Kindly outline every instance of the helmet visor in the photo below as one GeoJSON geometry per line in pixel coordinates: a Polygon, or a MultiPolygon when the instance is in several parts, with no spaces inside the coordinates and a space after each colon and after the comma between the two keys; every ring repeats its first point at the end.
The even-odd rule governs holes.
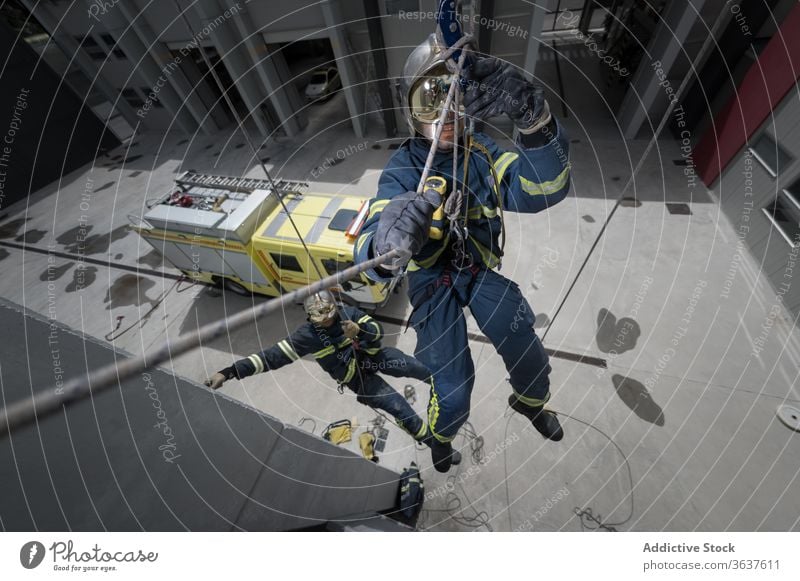
{"type": "Polygon", "coordinates": [[[307,309],[307,313],[310,321],[314,323],[323,323],[333,318],[336,313],[335,304],[318,302],[307,309]]]}
{"type": "Polygon", "coordinates": [[[335,317],[336,313],[336,306],[334,299],[328,291],[322,291],[306,298],[304,302],[304,309],[310,321],[314,323],[323,323],[335,317]]]}
{"type": "MultiPolygon", "coordinates": [[[[409,95],[409,106],[411,115],[414,120],[424,123],[435,123],[440,116],[446,101],[450,87],[455,78],[454,74],[450,73],[443,64],[436,67],[421,77],[412,85],[409,95]]],[[[451,103],[451,110],[455,112],[454,103],[451,103]]],[[[461,112],[463,116],[463,106],[461,112]]]]}

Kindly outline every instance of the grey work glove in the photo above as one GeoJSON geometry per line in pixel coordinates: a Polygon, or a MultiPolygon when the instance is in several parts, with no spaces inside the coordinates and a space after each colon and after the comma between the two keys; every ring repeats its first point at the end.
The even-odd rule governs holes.
{"type": "Polygon", "coordinates": [[[346,338],[353,339],[357,337],[361,330],[358,324],[350,320],[346,320],[341,323],[343,333],[346,338]]]}
{"type": "Polygon", "coordinates": [[[394,249],[398,249],[402,255],[391,263],[382,265],[385,270],[395,271],[405,266],[412,257],[420,251],[428,239],[434,211],[441,203],[441,197],[435,190],[429,190],[420,194],[413,192],[408,192],[393,197],[386,206],[381,213],[373,244],[373,249],[377,255],[383,255],[394,249]]]}
{"type": "Polygon", "coordinates": [[[523,133],[531,133],[540,129],[549,123],[550,117],[549,107],[544,97],[543,89],[524,78],[517,68],[498,59],[492,58],[483,58],[476,61],[468,73],[464,97],[464,105],[467,116],[481,120],[506,114],[523,133]]]}

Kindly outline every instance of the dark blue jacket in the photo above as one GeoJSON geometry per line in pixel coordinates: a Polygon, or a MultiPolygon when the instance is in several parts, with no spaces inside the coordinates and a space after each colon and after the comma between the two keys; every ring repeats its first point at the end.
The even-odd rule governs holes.
{"type": "MultiPolygon", "coordinates": [[[[313,355],[321,367],[340,383],[347,383],[355,376],[357,363],[352,340],[344,336],[341,325],[338,321],[327,328],[308,322],[298,328],[288,337],[280,341],[272,347],[235,362],[229,373],[221,372],[227,376],[231,374],[240,379],[254,374],[277,369],[293,362],[306,355],[313,355]]],[[[359,349],[370,355],[380,352],[383,333],[382,326],[370,316],[356,308],[342,305],[339,309],[342,316],[357,323],[361,330],[357,337],[359,349]]]]}
{"type": "MultiPolygon", "coordinates": [[[[469,237],[468,249],[478,263],[485,263],[490,269],[498,266],[501,256],[499,238],[501,231],[502,210],[526,213],[542,211],[564,199],[570,188],[569,142],[563,129],[556,121],[556,136],[543,146],[529,149],[518,146],[515,151],[502,151],[489,136],[477,132],[473,137],[475,145],[471,148],[469,167],[468,225],[469,237]]],[[[356,243],[355,260],[359,263],[372,257],[371,240],[377,227],[381,212],[391,198],[399,194],[416,190],[429,150],[430,142],[421,137],[408,139],[390,159],[379,180],[377,196],[370,201],[368,218],[356,243]]],[[[443,228],[445,233],[442,239],[429,239],[419,253],[414,256],[408,267],[409,272],[433,267],[442,258],[448,242],[446,225],[435,221],[433,228],[443,228]]],[[[448,194],[452,189],[452,152],[440,152],[436,154],[430,175],[444,177],[448,183],[448,194]]],[[[389,280],[373,269],[366,274],[375,281],[385,282],[389,280]]],[[[460,153],[457,173],[459,181],[463,179],[464,153],[460,153]]]]}

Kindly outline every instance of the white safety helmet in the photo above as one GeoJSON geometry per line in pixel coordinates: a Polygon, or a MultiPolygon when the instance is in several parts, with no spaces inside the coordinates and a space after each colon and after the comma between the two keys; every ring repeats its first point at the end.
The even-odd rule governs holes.
{"type": "Polygon", "coordinates": [[[304,308],[309,320],[313,323],[323,323],[335,317],[337,312],[335,300],[332,294],[325,289],[306,298],[304,302],[304,308]]]}
{"type": "MultiPolygon", "coordinates": [[[[435,125],[442,111],[450,86],[456,76],[448,68],[441,55],[447,50],[437,34],[431,34],[426,40],[412,51],[405,63],[402,76],[399,82],[399,90],[403,112],[412,134],[418,133],[429,139],[433,139],[435,132],[435,125]]],[[[463,118],[463,109],[459,117],[463,118]]]]}

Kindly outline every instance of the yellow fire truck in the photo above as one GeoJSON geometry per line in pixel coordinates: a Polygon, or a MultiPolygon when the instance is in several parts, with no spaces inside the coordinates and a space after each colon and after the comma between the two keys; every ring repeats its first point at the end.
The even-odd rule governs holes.
{"type": "MultiPolygon", "coordinates": [[[[192,279],[221,286],[239,294],[257,293],[269,296],[276,296],[319,280],[318,269],[324,277],[353,265],[353,246],[357,230],[366,218],[367,204],[363,198],[340,195],[301,193],[306,184],[279,180],[273,189],[267,180],[208,175],[187,171],[178,177],[172,190],[149,205],[148,210],[141,218],[131,217],[132,227],[169,262],[192,279]],[[311,259],[306,253],[289,218],[278,200],[280,196],[310,251],[311,259]]],[[[389,298],[393,285],[376,283],[363,276],[343,284],[339,290],[344,299],[368,308],[380,307],[389,298]]]]}

